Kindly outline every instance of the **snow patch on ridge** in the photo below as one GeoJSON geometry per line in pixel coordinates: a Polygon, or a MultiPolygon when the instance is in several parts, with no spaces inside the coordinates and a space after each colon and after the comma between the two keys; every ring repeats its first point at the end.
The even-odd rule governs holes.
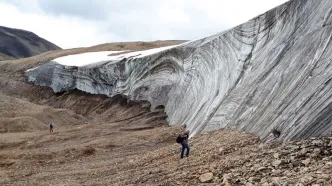
{"type": "Polygon", "coordinates": [[[69,66],[84,66],[90,64],[107,61],[111,60],[111,56],[107,56],[110,54],[115,54],[124,51],[103,51],[99,52],[90,52],[79,54],[72,55],[60,57],[53,60],[54,61],[62,65],[69,66]]]}
{"type": "Polygon", "coordinates": [[[144,57],[162,51],[176,47],[179,45],[174,45],[170,46],[157,48],[141,51],[135,51],[126,53],[122,53],[127,51],[110,51],[90,52],[60,57],[53,60],[54,61],[62,65],[69,66],[84,66],[96,63],[107,62],[115,61],[119,61],[125,58],[128,59],[132,59],[144,57]],[[120,53],[117,55],[115,54],[120,53]]]}

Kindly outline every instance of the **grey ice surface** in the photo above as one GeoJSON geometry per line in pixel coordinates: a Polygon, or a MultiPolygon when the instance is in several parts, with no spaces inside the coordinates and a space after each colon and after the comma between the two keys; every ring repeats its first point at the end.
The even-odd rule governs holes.
{"type": "Polygon", "coordinates": [[[281,139],[285,141],[323,135],[330,132],[332,128],[332,64],[332,46],[331,42],[332,30],[332,0],[292,0],[237,27],[215,35],[183,44],[173,48],[140,58],[126,59],[80,67],[73,67],[63,66],[51,61],[37,68],[26,72],[29,82],[39,85],[51,87],[55,93],[75,89],[94,94],[102,94],[110,96],[121,94],[128,96],[132,100],[148,100],[153,108],[159,105],[164,105],[168,118],[168,122],[172,125],[187,124],[193,135],[206,131],[225,127],[254,133],[264,139],[268,136],[271,129],[275,128],[281,131],[281,139]]]}

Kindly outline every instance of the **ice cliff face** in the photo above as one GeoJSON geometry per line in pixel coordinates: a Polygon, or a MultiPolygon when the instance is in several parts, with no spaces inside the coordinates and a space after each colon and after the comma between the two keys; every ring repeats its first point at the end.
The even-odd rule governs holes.
{"type": "Polygon", "coordinates": [[[281,131],[281,139],[288,140],[324,135],[332,130],[332,62],[332,46],[331,42],[332,30],[332,0],[293,0],[230,30],[202,39],[190,42],[142,57],[138,56],[114,59],[81,67],[64,66],[52,61],[32,70],[27,71],[28,81],[37,85],[50,87],[56,92],[66,91],[77,89],[94,94],[104,94],[110,96],[118,94],[126,95],[132,100],[149,100],[153,107],[164,104],[170,125],[187,124],[193,134],[224,127],[228,127],[254,133],[265,139],[273,127],[281,131]]]}

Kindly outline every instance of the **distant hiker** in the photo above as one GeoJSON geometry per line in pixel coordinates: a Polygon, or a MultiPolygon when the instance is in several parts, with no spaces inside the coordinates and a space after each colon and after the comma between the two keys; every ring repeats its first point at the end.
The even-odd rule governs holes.
{"type": "Polygon", "coordinates": [[[54,128],[52,121],[50,124],[50,133],[53,133],[53,126],[54,128]]]}
{"type": "Polygon", "coordinates": [[[272,133],[274,138],[277,139],[280,137],[281,133],[280,131],[274,128],[275,129],[272,129],[271,133],[272,133]]]}
{"type": "Polygon", "coordinates": [[[269,135],[266,137],[265,142],[266,143],[263,143],[259,146],[261,147],[271,146],[269,147],[277,146],[279,143],[279,139],[281,135],[281,131],[280,131],[275,128],[274,127],[271,131],[270,129],[269,135]]]}
{"type": "Polygon", "coordinates": [[[184,126],[184,132],[180,134],[177,138],[177,143],[180,143],[182,147],[181,150],[181,160],[184,156],[184,152],[186,149],[186,157],[190,156],[189,155],[190,150],[188,142],[189,134],[189,130],[186,130],[187,126],[185,124],[184,126]]]}

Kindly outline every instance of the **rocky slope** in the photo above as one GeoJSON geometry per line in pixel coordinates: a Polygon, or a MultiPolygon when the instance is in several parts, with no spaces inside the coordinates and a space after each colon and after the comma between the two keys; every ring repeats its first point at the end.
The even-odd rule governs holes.
{"type": "Polygon", "coordinates": [[[281,140],[291,140],[323,135],[331,131],[331,83],[332,73],[331,58],[332,46],[331,42],[332,0],[292,0],[245,23],[227,31],[202,39],[185,43],[163,51],[143,56],[134,56],[83,67],[71,67],[59,65],[53,61],[40,66],[26,73],[30,82],[39,85],[51,87],[56,93],[76,89],[90,93],[111,96],[119,94],[126,95],[132,100],[146,100],[151,102],[153,108],[163,104],[168,117],[168,122],[172,125],[187,124],[193,134],[225,127],[255,133],[265,140],[272,128],[281,131],[281,140]]]}
{"type": "Polygon", "coordinates": [[[189,159],[179,160],[180,146],[175,143],[175,138],[180,129],[173,127],[161,127],[150,129],[127,130],[130,121],[121,121],[98,124],[74,125],[55,128],[55,133],[50,135],[47,131],[12,133],[0,134],[0,185],[7,185],[59,185],[123,185],[166,186],[189,185],[238,186],[242,185],[249,186],[255,185],[264,186],[295,186],[314,185],[327,186],[332,184],[331,137],[317,138],[289,143],[280,146],[275,143],[260,145],[258,138],[249,134],[225,130],[219,130],[196,136],[190,140],[191,152],[189,159]]]}
{"type": "Polygon", "coordinates": [[[21,58],[33,56],[47,51],[60,49],[59,47],[42,38],[31,32],[23,30],[4,27],[0,25],[0,60],[3,60],[15,58],[21,58]]]}

